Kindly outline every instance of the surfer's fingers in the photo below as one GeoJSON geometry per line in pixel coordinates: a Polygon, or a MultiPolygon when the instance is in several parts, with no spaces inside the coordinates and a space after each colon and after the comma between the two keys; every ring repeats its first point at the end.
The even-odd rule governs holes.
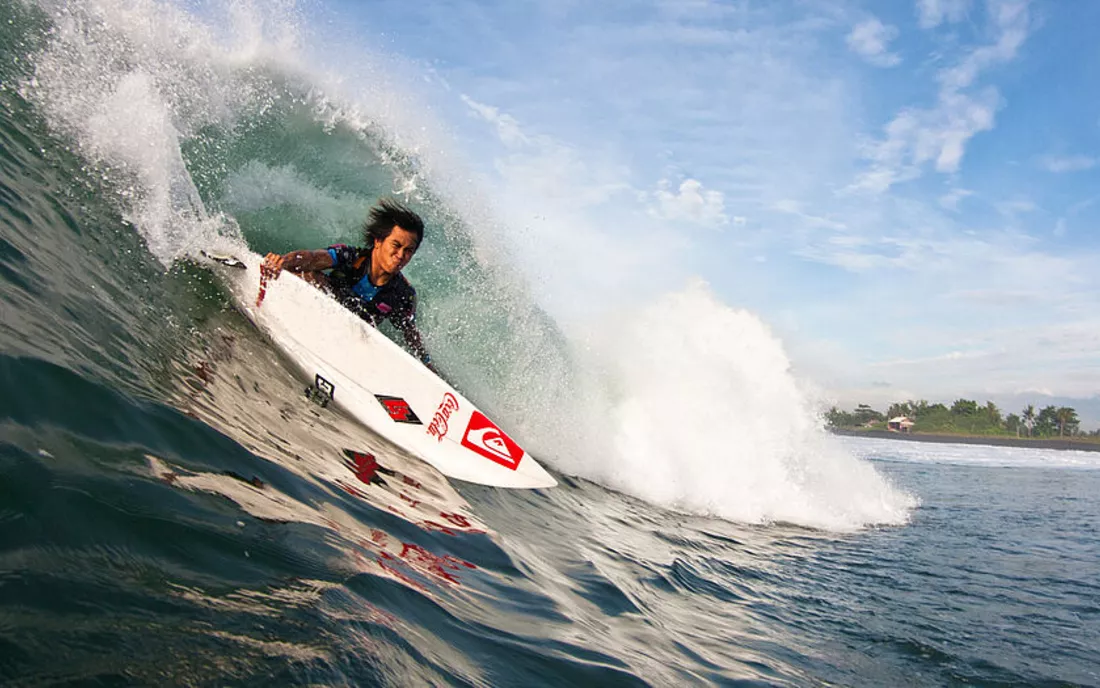
{"type": "Polygon", "coordinates": [[[265,257],[263,264],[263,268],[267,270],[271,278],[277,279],[279,274],[283,268],[285,257],[279,254],[273,253],[268,253],[265,257]]]}

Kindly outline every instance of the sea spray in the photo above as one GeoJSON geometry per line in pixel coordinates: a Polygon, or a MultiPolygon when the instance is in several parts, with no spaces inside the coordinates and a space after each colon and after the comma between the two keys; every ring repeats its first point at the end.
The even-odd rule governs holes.
{"type": "MultiPolygon", "coordinates": [[[[192,13],[176,3],[153,0],[37,1],[49,27],[41,49],[27,56],[35,71],[20,91],[43,112],[52,130],[69,140],[115,193],[120,212],[134,225],[156,257],[166,266],[226,237],[240,239],[233,219],[218,216],[223,204],[231,211],[244,199],[230,195],[232,179],[267,167],[291,178],[296,173],[283,152],[261,139],[283,129],[304,135],[308,142],[295,163],[317,165],[313,153],[344,162],[368,174],[309,181],[322,188],[335,181],[362,194],[364,209],[378,195],[397,195],[407,201],[435,204],[440,194],[458,200],[462,216],[484,218],[485,204],[475,198],[461,170],[455,171],[447,134],[409,87],[387,71],[397,57],[381,56],[356,44],[334,45],[326,40],[304,41],[314,30],[292,1],[261,3],[242,0],[206,3],[192,13]],[[336,135],[327,145],[315,145],[323,135],[336,135]],[[240,159],[251,151],[260,160],[240,159]],[[259,138],[257,149],[242,151],[259,138]],[[351,153],[332,152],[338,144],[351,153]]],[[[323,214],[333,219],[344,218],[351,202],[334,194],[343,207],[323,214]]],[[[299,238],[308,242],[313,228],[305,222],[299,238]]],[[[295,202],[291,197],[272,201],[272,207],[295,202]]],[[[484,242],[477,250],[488,255],[496,253],[484,242]]],[[[306,217],[313,217],[316,207],[301,209],[306,217]]],[[[323,232],[329,239],[335,230],[330,224],[323,232]]]]}
{"type": "Polygon", "coordinates": [[[602,428],[606,450],[571,466],[579,474],[659,505],[746,522],[786,522],[843,531],[874,523],[903,524],[915,500],[890,486],[869,463],[854,458],[823,430],[813,396],[793,375],[781,343],[755,314],[723,305],[703,282],[696,280],[680,291],[669,293],[634,313],[605,321],[602,331],[588,341],[594,380],[603,380],[604,394],[587,394],[588,401],[605,405],[584,415],[602,428]]]}
{"type": "Polygon", "coordinates": [[[230,126],[242,103],[251,102],[254,89],[247,79],[238,78],[227,66],[230,52],[216,42],[211,31],[177,8],[151,1],[123,3],[107,0],[83,3],[39,3],[53,23],[46,48],[33,57],[36,75],[23,88],[24,95],[40,107],[54,131],[69,139],[115,192],[119,211],[142,235],[151,253],[165,265],[225,235],[235,238],[235,226],[207,213],[182,155],[182,142],[206,125],[230,126]]]}

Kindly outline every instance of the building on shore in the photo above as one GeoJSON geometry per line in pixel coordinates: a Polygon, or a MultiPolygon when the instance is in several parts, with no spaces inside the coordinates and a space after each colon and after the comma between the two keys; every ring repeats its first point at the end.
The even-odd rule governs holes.
{"type": "Polygon", "coordinates": [[[906,433],[910,432],[915,422],[906,416],[900,416],[888,420],[887,425],[888,432],[899,432],[906,433]]]}

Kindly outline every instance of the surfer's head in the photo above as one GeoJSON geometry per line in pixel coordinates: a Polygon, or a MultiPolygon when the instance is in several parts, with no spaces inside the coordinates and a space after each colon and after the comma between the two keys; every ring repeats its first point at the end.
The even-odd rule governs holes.
{"type": "Polygon", "coordinates": [[[390,276],[398,274],[409,262],[422,242],[424,230],[423,222],[418,215],[402,205],[390,199],[384,199],[372,208],[364,227],[364,240],[371,249],[371,270],[372,279],[380,279],[377,285],[384,284],[390,276]]]}
{"type": "Polygon", "coordinates": [[[398,202],[391,199],[383,199],[369,211],[369,215],[363,227],[365,245],[372,246],[377,242],[383,242],[388,238],[395,227],[399,228],[416,236],[416,249],[423,242],[424,224],[422,219],[414,212],[398,202]]]}

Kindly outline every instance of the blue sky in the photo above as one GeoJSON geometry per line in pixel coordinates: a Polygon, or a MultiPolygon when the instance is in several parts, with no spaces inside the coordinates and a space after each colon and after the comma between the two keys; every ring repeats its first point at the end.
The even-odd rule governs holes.
{"type": "Polygon", "coordinates": [[[1085,407],[1100,391],[1100,184],[1100,42],[1100,3],[1009,0],[918,0],[914,2],[715,2],[704,0],[567,0],[435,1],[374,0],[335,6],[370,49],[387,55],[452,134],[467,164],[514,233],[515,250],[549,309],[565,322],[600,316],[601,311],[677,288],[693,277],[702,277],[727,305],[755,312],[779,333],[797,370],[847,403],[966,397],[1046,404],[1044,394],[1085,407]]]}

